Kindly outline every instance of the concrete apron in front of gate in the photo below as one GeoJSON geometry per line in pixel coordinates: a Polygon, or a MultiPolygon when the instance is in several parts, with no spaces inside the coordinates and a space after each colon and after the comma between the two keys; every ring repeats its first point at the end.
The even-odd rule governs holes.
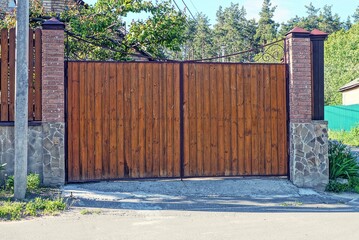
{"type": "Polygon", "coordinates": [[[281,212],[285,211],[308,212],[319,211],[317,212],[330,211],[359,211],[359,205],[358,196],[349,196],[344,197],[319,192],[309,189],[298,188],[288,180],[284,179],[267,177],[265,178],[200,178],[186,179],[182,181],[178,180],[128,181],[119,181],[79,184],[70,184],[65,186],[62,193],[63,197],[68,197],[72,202],[74,207],[87,208],[100,208],[103,210],[126,209],[131,210],[165,210],[198,211],[259,212],[281,212]]]}

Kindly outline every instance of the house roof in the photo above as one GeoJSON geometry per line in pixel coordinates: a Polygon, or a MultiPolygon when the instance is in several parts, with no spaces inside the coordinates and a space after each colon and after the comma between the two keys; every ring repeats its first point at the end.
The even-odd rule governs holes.
{"type": "Polygon", "coordinates": [[[359,78],[356,79],[346,84],[339,89],[340,92],[343,92],[354,88],[359,87],[359,78]]]}

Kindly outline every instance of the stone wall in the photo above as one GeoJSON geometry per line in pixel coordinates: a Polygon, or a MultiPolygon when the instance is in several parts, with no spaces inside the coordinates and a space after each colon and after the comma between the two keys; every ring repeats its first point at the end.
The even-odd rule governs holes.
{"type": "Polygon", "coordinates": [[[291,151],[290,158],[290,171],[291,181],[296,185],[300,187],[306,187],[325,188],[329,181],[329,171],[328,148],[328,143],[327,122],[323,121],[313,121],[310,123],[291,123],[290,130],[290,147],[291,151]]]}
{"type": "Polygon", "coordinates": [[[62,121],[58,123],[43,123],[43,167],[44,185],[56,185],[63,184],[65,179],[65,145],[64,147],[65,139],[65,125],[62,121]]]}
{"type": "MultiPolygon", "coordinates": [[[[28,137],[28,143],[29,141],[28,149],[28,173],[35,173],[40,174],[41,179],[43,179],[43,151],[42,147],[43,135],[42,125],[36,126],[29,126],[28,137]]],[[[0,172],[0,183],[3,183],[6,175],[14,175],[14,163],[15,159],[14,140],[14,126],[0,126],[0,164],[6,163],[6,171],[0,172]]]]}

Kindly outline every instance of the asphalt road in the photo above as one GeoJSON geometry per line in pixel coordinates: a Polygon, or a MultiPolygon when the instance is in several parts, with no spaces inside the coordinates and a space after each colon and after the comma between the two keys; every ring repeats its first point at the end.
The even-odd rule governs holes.
{"type": "Polygon", "coordinates": [[[177,211],[157,211],[120,210],[112,211],[107,210],[99,214],[82,215],[77,211],[70,212],[58,217],[47,217],[18,222],[12,222],[0,223],[1,239],[12,240],[83,240],[120,240],[165,240],[169,239],[174,240],[210,240],[214,239],[275,240],[332,240],[355,240],[359,239],[359,230],[358,225],[359,213],[243,213],[209,212],[177,211]]]}
{"type": "Polygon", "coordinates": [[[285,179],[275,178],[236,178],[230,179],[212,178],[202,179],[139,181],[102,182],[87,184],[76,184],[68,185],[63,188],[63,195],[71,205],[70,210],[58,216],[52,216],[28,219],[14,222],[0,222],[0,240],[76,240],[80,239],[89,240],[124,240],[128,239],[159,240],[165,239],[178,240],[214,239],[273,240],[318,240],[342,240],[359,239],[359,194],[346,194],[336,195],[310,189],[304,189],[298,188],[285,179]],[[84,210],[91,214],[84,216],[84,210]]]}

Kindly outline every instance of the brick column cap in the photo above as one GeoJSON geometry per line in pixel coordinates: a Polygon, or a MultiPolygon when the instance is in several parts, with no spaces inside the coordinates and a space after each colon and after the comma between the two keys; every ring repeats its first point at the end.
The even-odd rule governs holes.
{"type": "Polygon", "coordinates": [[[310,36],[310,32],[302,28],[298,27],[295,27],[285,35],[288,39],[288,37],[301,38],[308,38],[310,36]]]}
{"type": "Polygon", "coordinates": [[[311,31],[310,36],[311,40],[322,41],[326,40],[326,39],[329,34],[324,32],[317,29],[315,29],[311,31]]]}
{"type": "Polygon", "coordinates": [[[42,24],[42,28],[46,30],[64,30],[65,28],[65,24],[57,19],[53,17],[53,18],[50,19],[46,21],[42,24]]]}

